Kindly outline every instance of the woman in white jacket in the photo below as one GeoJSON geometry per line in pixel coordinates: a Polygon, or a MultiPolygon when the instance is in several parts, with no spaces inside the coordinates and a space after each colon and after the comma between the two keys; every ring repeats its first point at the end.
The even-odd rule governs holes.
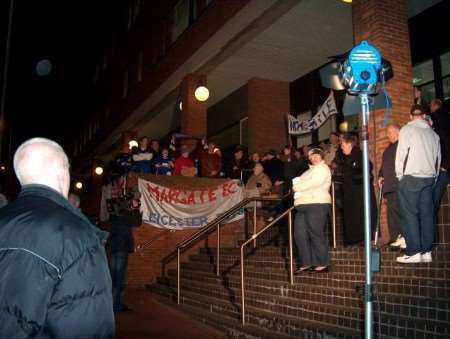
{"type": "Polygon", "coordinates": [[[324,228],[327,223],[331,204],[331,197],[329,191],[331,183],[331,173],[329,168],[323,160],[323,150],[319,148],[313,148],[308,152],[308,156],[311,163],[310,168],[299,177],[293,178],[294,204],[296,206],[295,229],[295,240],[298,251],[299,258],[299,268],[296,273],[311,271],[317,273],[328,271],[329,260],[328,245],[324,235],[324,228]]]}

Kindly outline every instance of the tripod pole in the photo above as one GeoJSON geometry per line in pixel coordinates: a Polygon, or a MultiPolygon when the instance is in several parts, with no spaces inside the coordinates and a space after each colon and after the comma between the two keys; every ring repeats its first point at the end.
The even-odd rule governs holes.
{"type": "Polygon", "coordinates": [[[362,126],[361,130],[362,152],[363,174],[364,209],[365,247],[365,284],[364,293],[365,315],[365,339],[373,339],[373,325],[372,280],[371,247],[371,202],[370,187],[371,183],[370,176],[369,153],[368,134],[369,104],[368,94],[363,93],[359,95],[362,109],[362,126]]]}

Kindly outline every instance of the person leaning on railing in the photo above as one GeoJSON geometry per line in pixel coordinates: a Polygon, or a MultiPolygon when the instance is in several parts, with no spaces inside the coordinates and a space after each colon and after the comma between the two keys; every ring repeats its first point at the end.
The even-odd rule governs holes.
{"type": "Polygon", "coordinates": [[[294,203],[297,212],[295,219],[295,240],[298,252],[298,259],[299,267],[295,273],[299,273],[310,271],[317,273],[327,272],[329,263],[328,245],[324,235],[324,227],[327,223],[331,205],[331,197],[329,192],[331,184],[331,171],[323,159],[324,155],[322,148],[314,148],[308,151],[309,160],[312,164],[309,169],[300,176],[293,179],[294,203]]]}

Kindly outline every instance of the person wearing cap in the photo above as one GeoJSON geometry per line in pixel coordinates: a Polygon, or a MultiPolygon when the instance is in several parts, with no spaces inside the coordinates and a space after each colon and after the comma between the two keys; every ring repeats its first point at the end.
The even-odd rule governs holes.
{"type": "Polygon", "coordinates": [[[319,273],[328,271],[329,260],[328,245],[324,235],[324,228],[328,221],[329,213],[331,205],[331,197],[329,191],[331,183],[331,173],[329,168],[323,159],[324,155],[323,150],[319,148],[313,148],[308,152],[308,156],[311,163],[310,168],[299,177],[297,177],[292,180],[294,195],[294,205],[297,211],[295,219],[295,240],[298,252],[299,269],[295,272],[299,273],[312,270],[312,272],[319,273]]]}
{"type": "Polygon", "coordinates": [[[195,166],[194,162],[189,156],[189,151],[187,146],[186,145],[182,145],[180,150],[181,154],[175,161],[174,164],[174,168],[173,175],[195,176],[196,169],[195,166]]]}
{"type": "Polygon", "coordinates": [[[441,151],[439,137],[425,120],[425,112],[421,105],[413,105],[410,112],[410,122],[400,130],[399,139],[396,155],[395,168],[396,175],[399,180],[399,202],[401,210],[401,222],[406,243],[405,255],[398,257],[396,262],[405,263],[427,263],[432,262],[431,252],[435,238],[433,194],[433,186],[438,175],[441,161],[441,151]]]}

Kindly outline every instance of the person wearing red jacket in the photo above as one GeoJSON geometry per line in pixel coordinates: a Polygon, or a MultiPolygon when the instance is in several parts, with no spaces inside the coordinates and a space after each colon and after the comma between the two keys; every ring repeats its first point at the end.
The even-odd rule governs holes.
{"type": "Polygon", "coordinates": [[[196,170],[194,162],[189,156],[189,151],[186,146],[183,145],[181,148],[181,155],[175,160],[174,167],[174,175],[177,175],[192,176],[196,175],[196,170]]]}

